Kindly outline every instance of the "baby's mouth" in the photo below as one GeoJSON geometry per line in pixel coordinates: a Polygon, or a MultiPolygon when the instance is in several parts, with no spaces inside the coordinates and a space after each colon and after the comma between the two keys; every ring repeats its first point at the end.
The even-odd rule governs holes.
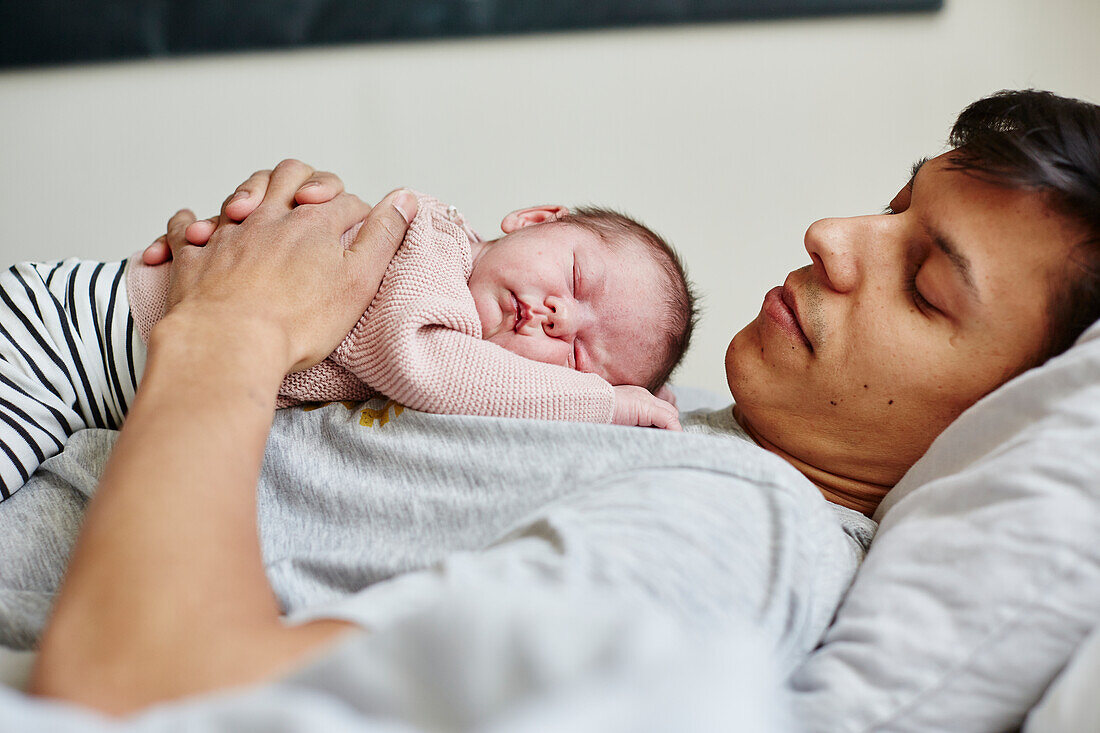
{"type": "Polygon", "coordinates": [[[513,331],[518,333],[521,327],[526,323],[529,318],[528,310],[527,306],[520,301],[514,293],[510,293],[512,301],[514,320],[513,331]]]}

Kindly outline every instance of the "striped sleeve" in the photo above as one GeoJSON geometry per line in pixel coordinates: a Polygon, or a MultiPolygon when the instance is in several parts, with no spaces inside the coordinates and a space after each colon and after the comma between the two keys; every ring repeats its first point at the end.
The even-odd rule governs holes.
{"type": "Polygon", "coordinates": [[[58,262],[17,264],[0,273],[0,501],[22,486],[42,461],[60,451],[70,434],[87,427],[118,428],[132,400],[144,361],[144,349],[135,331],[125,294],[124,275],[126,261],[106,263],[70,259],[58,262]]]}

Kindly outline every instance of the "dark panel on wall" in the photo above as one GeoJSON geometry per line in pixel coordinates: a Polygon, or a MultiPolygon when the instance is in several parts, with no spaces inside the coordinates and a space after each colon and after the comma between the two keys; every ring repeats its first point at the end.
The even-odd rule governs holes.
{"type": "Polygon", "coordinates": [[[360,0],[221,0],[0,0],[0,66],[21,66],[94,61],[129,58],[394,40],[524,33],[582,29],[874,12],[905,12],[937,10],[943,0],[360,0]]]}

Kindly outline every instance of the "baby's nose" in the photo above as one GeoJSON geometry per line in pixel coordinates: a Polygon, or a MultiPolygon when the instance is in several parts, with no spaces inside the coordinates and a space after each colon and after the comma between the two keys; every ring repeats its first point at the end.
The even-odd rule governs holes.
{"type": "Polygon", "coordinates": [[[571,308],[563,300],[549,299],[546,303],[548,311],[546,318],[543,323],[544,332],[553,337],[559,338],[572,335],[574,328],[571,308]]]}

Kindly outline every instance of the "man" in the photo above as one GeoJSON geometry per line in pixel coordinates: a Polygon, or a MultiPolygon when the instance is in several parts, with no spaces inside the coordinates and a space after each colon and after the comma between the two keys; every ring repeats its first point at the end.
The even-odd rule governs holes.
{"type": "MultiPolygon", "coordinates": [[[[816,222],[805,237],[812,262],[766,296],[760,316],[735,336],[725,358],[735,409],[700,416],[697,428],[723,437],[461,419],[384,412],[393,433],[315,447],[313,468],[345,462],[384,477],[403,470],[415,478],[400,493],[428,496],[405,515],[413,524],[433,499],[443,507],[420,530],[447,532],[436,519],[469,511],[451,545],[421,556],[408,552],[386,583],[337,587],[317,606],[301,603],[300,625],[284,626],[265,574],[279,575],[257,544],[255,492],[276,389],[284,373],[323,359],[359,314],[410,219],[407,194],[393,194],[372,210],[355,246],[345,255],[335,239],[366,210],[327,175],[316,178],[328,203],[294,207],[294,197],[313,172],[291,161],[244,184],[250,195],[223,208],[223,221],[206,249],[183,245],[186,212],[170,222],[177,304],[154,336],[141,390],[96,492],[42,646],[33,689],[118,713],[161,700],[279,676],[353,628],[344,617],[393,644],[403,640],[399,616],[446,607],[446,586],[487,587],[509,578],[518,588],[597,589],[667,614],[684,625],[719,626],[726,614],[753,625],[785,665],[816,643],[861,556],[852,509],[868,513],[946,425],[984,393],[1065,348],[1098,314],[1100,108],[1040,92],[998,94],[963,111],[951,138],[956,150],[920,165],[883,215],[816,222]],[[469,493],[496,489],[495,501],[455,505],[431,465],[432,453],[474,454],[485,443],[510,456],[495,475],[492,462],[477,463],[479,475],[455,485],[469,493]],[[391,442],[408,425],[433,443],[391,442]],[[784,463],[744,441],[729,440],[739,427],[784,463]],[[480,536],[473,527],[499,522],[480,536]]],[[[269,461],[348,422],[337,405],[278,416],[269,461]]],[[[283,464],[296,505],[309,512],[309,469],[283,464]]],[[[321,511],[330,530],[355,504],[347,503],[321,511]]],[[[340,575],[327,565],[311,585],[340,575]]],[[[389,548],[364,543],[363,555],[389,548]]]]}
{"type": "Polygon", "coordinates": [[[783,289],[769,293],[760,316],[733,339],[726,357],[727,373],[741,422],[760,444],[785,457],[815,482],[829,499],[871,515],[880,500],[950,422],[975,401],[1014,376],[1064,350],[1099,315],[1100,219],[1097,188],[1100,115],[1094,106],[1039,92],[1003,93],[972,105],[957,121],[949,141],[955,150],[916,165],[910,179],[881,215],[817,221],[805,234],[812,265],[789,274],[783,289]]]}

